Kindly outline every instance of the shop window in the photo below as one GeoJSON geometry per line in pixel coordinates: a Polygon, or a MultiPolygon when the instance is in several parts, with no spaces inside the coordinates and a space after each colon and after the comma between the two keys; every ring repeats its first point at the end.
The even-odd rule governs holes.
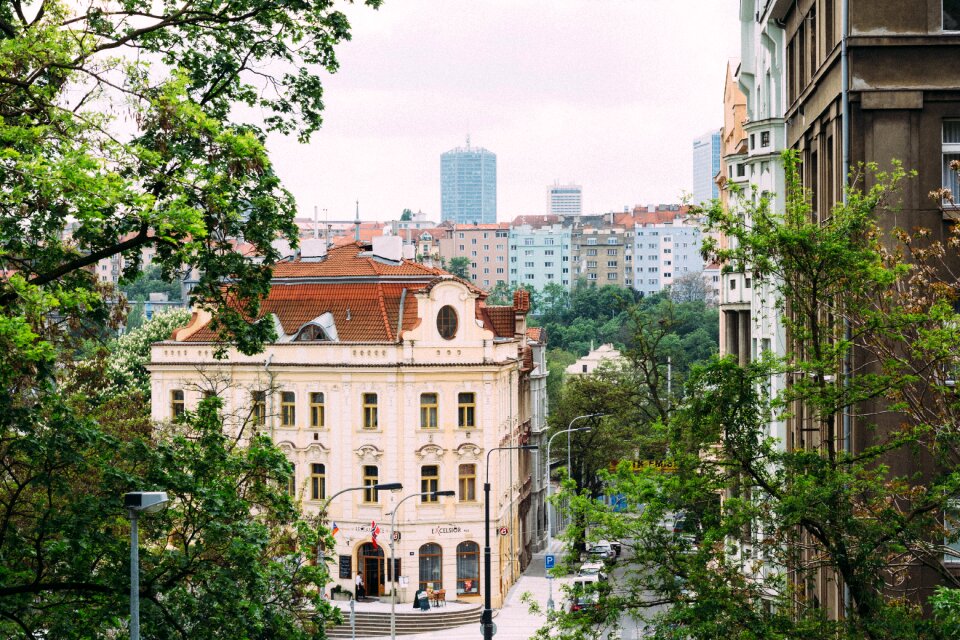
{"type": "Polygon", "coordinates": [[[439,544],[433,543],[429,543],[421,546],[418,553],[419,559],[419,585],[422,590],[432,589],[437,590],[442,589],[442,550],[439,544]]]}
{"type": "Polygon", "coordinates": [[[460,543],[457,547],[457,594],[479,594],[479,581],[480,549],[477,543],[470,541],[466,541],[460,543]]]}

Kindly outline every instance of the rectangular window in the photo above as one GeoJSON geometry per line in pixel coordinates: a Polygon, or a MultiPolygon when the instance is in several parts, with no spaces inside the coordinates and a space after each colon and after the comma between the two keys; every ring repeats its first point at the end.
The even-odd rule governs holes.
{"type": "Polygon", "coordinates": [[[254,391],[252,394],[252,398],[253,408],[251,418],[254,425],[259,426],[265,425],[266,421],[266,391],[254,391]]]}
{"type": "Polygon", "coordinates": [[[587,241],[588,245],[596,245],[597,243],[597,238],[595,237],[589,237],[587,241]]]}
{"type": "Polygon", "coordinates": [[[533,238],[525,238],[524,241],[524,245],[527,246],[531,246],[535,243],[533,238]]]}
{"type": "Polygon", "coordinates": [[[420,397],[420,417],[421,429],[437,429],[438,397],[436,393],[423,393],[420,397]]]}
{"type": "Polygon", "coordinates": [[[597,250],[595,249],[590,249],[585,253],[589,256],[594,256],[598,255],[597,250]]]}
{"type": "Polygon", "coordinates": [[[943,147],[942,151],[943,173],[943,187],[950,190],[955,200],[960,202],[960,180],[958,180],[958,171],[950,167],[951,162],[960,161],[960,120],[953,120],[943,122],[943,147]]]}
{"type": "Polygon", "coordinates": [[[617,268],[618,264],[618,261],[608,261],[607,263],[607,267],[610,268],[617,268]]]}
{"type": "Polygon", "coordinates": [[[552,238],[545,238],[544,243],[546,245],[554,245],[554,239],[552,238]]]}
{"type": "Polygon", "coordinates": [[[363,491],[363,502],[368,503],[374,503],[378,502],[378,490],[371,488],[379,482],[378,467],[373,465],[365,465],[363,468],[363,477],[362,486],[367,487],[363,491]]]}
{"type": "Polygon", "coordinates": [[[609,237],[607,240],[607,244],[610,245],[614,245],[619,244],[619,242],[618,238],[614,237],[609,237]]]}
{"type": "Polygon", "coordinates": [[[378,429],[378,414],[377,393],[362,393],[363,403],[363,429],[378,429]]]}
{"type": "Polygon", "coordinates": [[[292,497],[296,497],[296,468],[295,464],[293,470],[287,479],[287,490],[288,494],[292,497]]]}
{"type": "Polygon", "coordinates": [[[281,426],[288,427],[292,427],[296,425],[296,397],[294,392],[281,392],[281,426]]]}
{"type": "Polygon", "coordinates": [[[326,488],[325,483],[326,479],[325,470],[325,464],[313,463],[311,466],[310,489],[311,500],[320,500],[326,498],[326,488]]]}
{"type": "Polygon", "coordinates": [[[768,147],[770,144],[770,131],[764,131],[760,133],[761,147],[768,147]]]}
{"type": "Polygon", "coordinates": [[[316,428],[323,428],[325,424],[325,412],[324,393],[318,392],[310,393],[311,427],[316,428]]]}
{"type": "Polygon", "coordinates": [[[476,426],[475,415],[475,394],[471,392],[463,392],[458,394],[458,426],[461,428],[472,428],[476,426]]]}
{"type": "Polygon", "coordinates": [[[476,501],[476,464],[459,464],[459,501],[476,501]]]}
{"type": "Polygon", "coordinates": [[[616,249],[608,249],[607,251],[607,255],[610,256],[615,256],[618,254],[618,250],[616,249]]]}
{"type": "Polygon", "coordinates": [[[960,0],[943,0],[943,30],[948,31],[960,31],[960,0]]]}
{"type": "Polygon", "coordinates": [[[175,420],[185,413],[185,395],[183,390],[171,390],[170,395],[171,417],[175,420]]]}
{"type": "Polygon", "coordinates": [[[596,268],[597,263],[595,262],[597,261],[587,261],[587,267],[585,268],[591,269],[596,268]]]}
{"type": "Polygon", "coordinates": [[[544,253],[544,255],[549,256],[553,256],[554,254],[554,250],[545,250],[544,253]]]}
{"type": "MultiPolygon", "coordinates": [[[[438,465],[429,465],[421,467],[421,493],[435,492],[439,490],[439,469],[438,465]]],[[[433,503],[438,501],[438,496],[424,495],[420,497],[422,503],[433,503]]]]}

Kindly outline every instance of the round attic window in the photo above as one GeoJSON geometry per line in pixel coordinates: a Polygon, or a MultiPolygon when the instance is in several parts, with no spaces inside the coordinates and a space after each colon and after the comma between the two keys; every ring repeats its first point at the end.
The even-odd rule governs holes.
{"type": "Polygon", "coordinates": [[[437,328],[442,338],[450,340],[455,337],[458,327],[458,319],[457,314],[452,306],[447,305],[441,308],[437,317],[437,328]]]}

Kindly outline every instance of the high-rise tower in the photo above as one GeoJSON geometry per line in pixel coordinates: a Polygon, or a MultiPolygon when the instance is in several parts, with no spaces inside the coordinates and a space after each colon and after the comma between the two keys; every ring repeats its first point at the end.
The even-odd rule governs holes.
{"type": "Polygon", "coordinates": [[[470,146],[470,140],[467,136],[466,146],[457,148],[441,154],[441,217],[443,221],[449,220],[458,224],[495,223],[497,216],[496,185],[496,155],[483,148],[470,146]]]}

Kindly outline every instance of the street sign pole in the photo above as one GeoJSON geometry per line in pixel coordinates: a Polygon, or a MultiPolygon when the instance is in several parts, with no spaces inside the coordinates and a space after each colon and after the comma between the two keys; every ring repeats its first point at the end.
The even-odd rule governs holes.
{"type": "Polygon", "coordinates": [[[547,604],[547,611],[554,611],[554,601],[552,595],[552,587],[553,577],[551,571],[555,565],[555,556],[551,554],[547,554],[545,557],[545,568],[548,580],[549,590],[547,604]]]}

